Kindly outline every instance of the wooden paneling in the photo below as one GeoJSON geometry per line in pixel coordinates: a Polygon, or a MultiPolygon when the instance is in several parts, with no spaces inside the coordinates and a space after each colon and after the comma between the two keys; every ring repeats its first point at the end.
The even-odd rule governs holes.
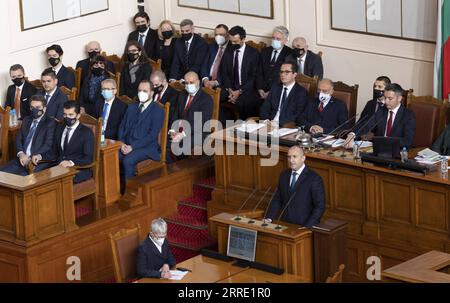
{"type": "Polygon", "coordinates": [[[390,178],[385,179],[381,180],[381,187],[380,189],[382,193],[381,200],[381,214],[382,220],[409,225],[412,224],[412,215],[411,202],[412,188],[409,184],[402,182],[398,180],[394,180],[390,178]]]}
{"type": "Polygon", "coordinates": [[[447,191],[438,187],[430,187],[420,186],[415,188],[415,193],[416,225],[421,228],[439,232],[447,232],[449,229],[449,225],[448,221],[449,217],[449,196],[447,191]]]}
{"type": "Polygon", "coordinates": [[[348,169],[335,169],[334,172],[334,180],[335,206],[336,210],[343,211],[354,214],[361,215],[363,211],[363,203],[364,199],[363,194],[364,182],[362,174],[358,173],[348,169]]]}
{"type": "Polygon", "coordinates": [[[251,189],[256,187],[256,169],[254,157],[250,156],[234,156],[230,157],[226,157],[226,164],[227,178],[228,176],[227,183],[231,186],[237,188],[247,189],[251,189]]]}
{"type": "Polygon", "coordinates": [[[100,150],[99,182],[99,207],[102,208],[109,206],[120,198],[120,186],[119,163],[119,150],[122,142],[107,140],[100,150]]]}

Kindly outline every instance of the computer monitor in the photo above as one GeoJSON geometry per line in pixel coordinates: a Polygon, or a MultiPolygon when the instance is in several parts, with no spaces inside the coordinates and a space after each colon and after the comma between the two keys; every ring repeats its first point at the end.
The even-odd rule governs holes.
{"type": "Polygon", "coordinates": [[[256,250],[257,236],[257,231],[247,229],[234,226],[230,226],[229,229],[227,253],[228,256],[247,261],[251,262],[255,261],[256,250]]]}
{"type": "Polygon", "coordinates": [[[374,156],[391,159],[398,158],[400,155],[400,138],[390,137],[377,137],[377,136],[373,138],[373,150],[374,156]]]}

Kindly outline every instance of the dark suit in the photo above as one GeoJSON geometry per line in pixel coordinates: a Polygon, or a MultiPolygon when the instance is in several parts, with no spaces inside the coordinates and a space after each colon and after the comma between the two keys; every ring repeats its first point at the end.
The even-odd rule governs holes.
{"type": "MultiPolygon", "coordinates": [[[[166,90],[163,94],[159,100],[161,104],[166,104],[168,101],[170,104],[169,121],[171,121],[175,111],[177,107],[177,104],[179,92],[170,86],[168,86],[166,90]]],[[[154,100],[158,102],[159,97],[156,93],[154,96],[154,100]]]]}
{"type": "MultiPolygon", "coordinates": [[[[22,88],[20,99],[20,107],[21,119],[26,118],[24,117],[30,116],[31,112],[30,111],[30,102],[31,104],[30,98],[34,95],[36,94],[37,90],[34,86],[29,83],[26,80],[22,88]]],[[[13,110],[15,101],[16,89],[17,87],[14,85],[8,86],[6,98],[5,107],[10,106],[13,110]]]]}
{"type": "MultiPolygon", "coordinates": [[[[68,98],[58,87],[52,96],[48,101],[47,104],[46,116],[53,117],[59,120],[63,120],[63,114],[64,108],[63,110],[64,103],[68,101],[68,98]]],[[[37,94],[44,96],[46,95],[45,91],[41,91],[37,94]]]]}
{"type": "MultiPolygon", "coordinates": [[[[416,127],[416,118],[414,113],[408,109],[401,105],[396,115],[392,128],[390,137],[400,138],[400,148],[406,147],[408,149],[411,147],[414,139],[416,127]]],[[[368,123],[367,126],[361,125],[361,127],[357,129],[355,133],[358,137],[365,134],[369,132],[373,132],[377,136],[385,136],[386,133],[389,111],[385,106],[382,109],[378,111],[368,123]]]]}
{"type": "Polygon", "coordinates": [[[261,89],[267,92],[270,90],[273,85],[280,82],[280,77],[279,73],[282,65],[286,60],[286,57],[292,53],[292,49],[285,45],[281,51],[279,51],[277,59],[274,65],[271,64],[272,59],[274,50],[273,47],[268,47],[263,49],[260,56],[260,60],[258,66],[257,81],[256,85],[258,90],[261,89]]]}
{"type": "Polygon", "coordinates": [[[230,51],[226,52],[223,59],[222,70],[222,78],[223,82],[222,87],[224,89],[242,90],[242,93],[238,99],[236,105],[240,114],[240,118],[244,120],[248,118],[248,117],[257,116],[259,112],[259,101],[255,85],[256,83],[257,66],[259,61],[259,55],[256,49],[255,49],[246,45],[243,57],[241,68],[241,83],[240,87],[234,87],[234,62],[235,52],[230,51]]]}
{"type": "MultiPolygon", "coordinates": [[[[42,155],[52,151],[54,143],[54,138],[56,123],[54,119],[50,118],[45,114],[41,119],[36,128],[31,144],[30,153],[30,157],[36,155],[42,155]]],[[[26,154],[27,151],[26,140],[31,128],[33,121],[33,117],[29,116],[24,118],[20,130],[17,134],[16,139],[16,147],[17,153],[22,152],[26,154]]],[[[27,169],[21,165],[19,159],[17,159],[10,162],[0,170],[2,171],[24,176],[28,175],[27,169]]],[[[50,165],[44,164],[40,164],[36,167],[35,172],[39,172],[45,169],[50,165]]]]}
{"type": "Polygon", "coordinates": [[[121,73],[120,90],[120,95],[125,95],[133,99],[133,98],[137,97],[138,93],[138,86],[142,80],[149,80],[152,72],[152,68],[150,63],[141,64],[139,68],[136,73],[136,81],[132,84],[129,68],[129,62],[123,66],[121,73]]]}
{"type": "Polygon", "coordinates": [[[186,50],[185,41],[182,39],[177,39],[175,46],[175,50],[174,57],[171,68],[170,77],[168,78],[178,80],[182,79],[187,72],[191,71],[196,72],[200,77],[203,63],[208,53],[208,46],[204,39],[195,33],[187,55],[189,60],[186,60],[186,50]]]}
{"type": "Polygon", "coordinates": [[[127,111],[119,129],[119,133],[118,137],[120,141],[127,145],[132,146],[133,150],[130,154],[124,155],[120,151],[119,158],[123,168],[121,172],[127,180],[135,175],[135,166],[140,162],[149,159],[156,161],[160,161],[161,148],[158,142],[158,137],[164,121],[164,110],[159,107],[155,102],[151,102],[149,106],[140,114],[139,109],[140,103],[134,103],[128,106],[127,111]]]}
{"type": "Polygon", "coordinates": [[[197,142],[194,141],[195,135],[203,141],[197,143],[203,144],[204,139],[210,134],[207,132],[195,133],[195,128],[200,123],[202,131],[204,124],[212,118],[213,106],[213,102],[212,98],[201,90],[200,89],[193,99],[191,104],[187,111],[185,109],[188,99],[189,95],[186,91],[180,92],[177,103],[177,107],[171,122],[170,125],[175,131],[179,132],[179,124],[174,124],[175,121],[179,120],[183,120],[188,121],[183,123],[183,129],[187,137],[184,139],[190,139],[192,149],[197,142]],[[195,119],[195,113],[202,113],[201,120],[195,119]],[[191,130],[189,133],[186,124],[190,125],[191,130]]]}
{"type": "Polygon", "coordinates": [[[140,278],[161,278],[161,272],[159,271],[166,263],[171,269],[176,265],[176,261],[172,254],[170,250],[168,241],[165,239],[160,253],[154,242],[147,237],[140,245],[137,252],[137,273],[140,278]]]}
{"type": "MultiPolygon", "coordinates": [[[[120,125],[124,117],[128,107],[128,105],[117,98],[115,98],[110,109],[109,115],[106,126],[105,133],[105,139],[118,140],[118,134],[120,125]]],[[[96,103],[94,114],[93,116],[98,119],[102,117],[104,105],[105,103],[104,99],[99,99],[96,103]]]]}
{"type": "MultiPolygon", "coordinates": [[[[308,105],[304,113],[300,115],[297,121],[297,125],[305,126],[305,130],[309,132],[310,128],[315,125],[322,127],[325,134],[327,134],[331,132],[346,121],[348,120],[348,111],[346,106],[343,102],[336,99],[333,96],[321,114],[319,111],[320,101],[317,99],[308,103],[308,105]]],[[[345,129],[345,126],[342,127],[345,129]]]]}
{"type": "MultiPolygon", "coordinates": [[[[217,43],[213,43],[208,45],[208,55],[202,67],[201,75],[201,79],[207,78],[211,81],[212,79],[211,70],[217,55],[219,51],[219,47],[217,43]]],[[[222,81],[222,76],[220,72],[220,67],[223,63],[223,56],[220,64],[216,80],[218,81],[219,85],[221,85],[222,81]]],[[[225,52],[229,51],[229,47],[230,43],[229,42],[224,50],[224,54],[226,53],[225,52]]]]}
{"type": "MultiPolygon", "coordinates": [[[[91,76],[83,85],[81,88],[80,94],[78,100],[80,104],[80,106],[84,108],[87,114],[88,114],[94,117],[96,104],[98,100],[102,100],[103,99],[102,94],[101,81],[100,83],[99,81],[97,85],[95,85],[91,82],[96,80],[92,80],[91,76]],[[90,94],[91,86],[94,86],[94,94],[91,98],[90,94]]],[[[105,79],[106,79],[106,76],[103,77],[99,79],[105,79]]]]}
{"type": "Polygon", "coordinates": [[[377,111],[384,107],[384,105],[380,106],[379,105],[377,109],[377,105],[378,101],[376,100],[371,100],[367,102],[362,112],[359,120],[358,123],[364,123],[361,121],[368,121],[376,112],[377,111]]]}
{"type": "Polygon", "coordinates": [[[74,73],[70,71],[63,65],[57,74],[58,83],[58,87],[64,86],[70,89],[72,89],[75,85],[75,77],[74,73]]]}
{"type": "Polygon", "coordinates": [[[292,194],[290,191],[290,182],[292,170],[287,170],[281,173],[278,184],[277,190],[270,204],[266,217],[273,220],[277,220],[283,209],[287,206],[281,220],[286,222],[301,225],[299,226],[310,227],[319,224],[325,209],[325,192],[322,179],[318,174],[306,167],[305,167],[300,176],[298,176],[292,194]],[[292,197],[289,206],[286,205],[292,197]]]}
{"type": "MultiPolygon", "coordinates": [[[[158,39],[158,35],[156,30],[149,28],[146,38],[144,46],[144,49],[148,58],[155,60],[157,55],[156,48],[156,44],[158,39]]],[[[139,31],[135,30],[129,34],[128,39],[127,37],[127,42],[134,41],[138,42],[140,34],[139,31]]]]}
{"type": "MultiPolygon", "coordinates": [[[[77,62],[76,68],[80,68],[82,69],[81,78],[81,88],[86,79],[88,79],[90,72],[90,66],[91,60],[90,58],[86,58],[88,59],[81,60],[77,62]]],[[[107,61],[106,70],[114,74],[116,73],[114,63],[110,61],[107,61]]]]}
{"type": "Polygon", "coordinates": [[[172,38],[171,43],[169,46],[165,46],[163,41],[158,39],[156,44],[157,50],[157,59],[161,59],[162,61],[162,65],[161,70],[165,73],[167,77],[169,77],[173,60],[174,58],[175,49],[175,45],[177,40],[177,38],[172,38]]]}
{"type": "MultiPolygon", "coordinates": [[[[308,93],[305,88],[296,83],[295,83],[290,92],[287,99],[282,105],[280,110],[279,123],[281,126],[289,122],[293,122],[295,123],[298,116],[305,111],[305,109],[308,103],[308,93]]],[[[280,84],[275,84],[270,91],[268,96],[265,101],[261,107],[260,112],[260,118],[263,120],[270,119],[268,120],[273,120],[277,114],[280,103],[281,98],[284,91],[284,86],[280,84]]]]}
{"type": "MultiPolygon", "coordinates": [[[[308,76],[311,77],[318,76],[320,80],[321,78],[322,80],[324,72],[322,60],[320,56],[308,50],[307,53],[305,62],[304,67],[304,72],[303,74],[308,76]]],[[[285,59],[289,61],[297,62],[299,70],[299,74],[300,72],[300,67],[301,69],[300,63],[297,58],[292,54],[285,59]]]]}
{"type": "MultiPolygon", "coordinates": [[[[53,146],[53,150],[47,153],[42,154],[43,160],[45,161],[52,160],[56,160],[55,165],[59,165],[62,161],[72,161],[77,166],[83,166],[92,164],[94,157],[94,151],[95,141],[93,131],[86,126],[80,123],[76,129],[72,130],[73,134],[65,150],[61,148],[64,131],[66,127],[65,125],[60,125],[56,128],[55,139],[53,146]]],[[[79,171],[73,180],[75,184],[80,183],[89,179],[92,177],[92,173],[90,169],[84,169],[79,171]]]]}

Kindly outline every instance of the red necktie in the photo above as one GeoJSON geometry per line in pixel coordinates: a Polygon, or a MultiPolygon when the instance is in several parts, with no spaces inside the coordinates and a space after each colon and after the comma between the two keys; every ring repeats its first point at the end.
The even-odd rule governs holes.
{"type": "Polygon", "coordinates": [[[324,103],[322,102],[320,102],[319,109],[318,109],[321,114],[324,110],[324,103]]]}
{"type": "MultiPolygon", "coordinates": [[[[183,119],[185,119],[188,111],[191,105],[194,98],[194,96],[193,95],[189,95],[189,99],[188,100],[185,108],[183,114],[183,119]]],[[[183,125],[183,121],[180,121],[179,126],[179,132],[182,133],[184,129],[183,125]]]]}
{"type": "Polygon", "coordinates": [[[391,135],[392,128],[393,124],[393,111],[390,111],[389,114],[389,119],[387,124],[386,137],[390,137],[391,135]]]}

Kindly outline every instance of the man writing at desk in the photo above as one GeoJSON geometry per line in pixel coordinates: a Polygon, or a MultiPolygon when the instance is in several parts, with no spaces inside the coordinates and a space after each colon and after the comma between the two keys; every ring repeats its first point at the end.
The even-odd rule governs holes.
{"type": "Polygon", "coordinates": [[[286,222],[301,225],[299,226],[310,227],[319,224],[325,209],[325,193],[322,178],[304,164],[306,158],[303,149],[298,146],[294,146],[288,150],[288,161],[291,168],[281,173],[277,190],[270,204],[268,212],[265,221],[268,222],[278,219],[279,213],[284,211],[281,220],[286,222]]]}

